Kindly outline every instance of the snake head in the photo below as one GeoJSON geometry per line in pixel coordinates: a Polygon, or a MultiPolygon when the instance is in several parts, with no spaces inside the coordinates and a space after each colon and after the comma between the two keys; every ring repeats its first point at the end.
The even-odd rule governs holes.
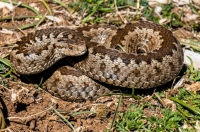
{"type": "Polygon", "coordinates": [[[24,37],[23,36],[20,42],[19,40],[16,44],[17,46],[12,50],[11,55],[11,61],[13,66],[19,74],[36,74],[45,70],[51,66],[59,60],[67,56],[79,56],[84,54],[87,50],[83,37],[81,37],[80,33],[75,30],[70,29],[66,28],[48,28],[50,29],[45,29],[36,31],[35,33],[31,33],[24,37]]]}

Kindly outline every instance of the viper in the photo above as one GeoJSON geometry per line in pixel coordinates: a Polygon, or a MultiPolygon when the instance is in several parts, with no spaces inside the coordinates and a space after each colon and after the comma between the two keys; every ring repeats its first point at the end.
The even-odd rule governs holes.
{"type": "Polygon", "coordinates": [[[178,75],[183,65],[183,51],[178,41],[169,30],[162,26],[149,21],[140,21],[126,24],[121,26],[103,25],[84,26],[76,29],[62,28],[51,28],[39,30],[34,33],[29,34],[16,43],[17,46],[11,51],[11,63],[18,73],[28,75],[40,73],[50,67],[60,59],[66,59],[72,66],[65,66],[58,69],[54,72],[52,76],[43,83],[41,86],[53,95],[65,100],[82,100],[95,97],[110,92],[109,88],[105,87],[102,83],[120,87],[142,89],[154,88],[170,81],[178,75]],[[103,82],[100,84],[96,82],[103,82]]]}

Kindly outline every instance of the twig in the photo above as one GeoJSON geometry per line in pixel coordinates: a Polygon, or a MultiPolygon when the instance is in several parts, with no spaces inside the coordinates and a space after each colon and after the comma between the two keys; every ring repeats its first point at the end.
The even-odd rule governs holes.
{"type": "Polygon", "coordinates": [[[116,14],[118,14],[121,19],[124,23],[127,23],[126,19],[124,19],[118,10],[117,4],[116,0],[114,0],[115,10],[116,10],[116,14]]]}
{"type": "Polygon", "coordinates": [[[16,28],[22,32],[22,33],[26,35],[26,33],[17,26],[14,20],[15,14],[15,9],[22,3],[19,2],[15,7],[12,15],[12,19],[11,19],[13,24],[14,24],[16,28]]]}
{"type": "Polygon", "coordinates": [[[8,88],[2,85],[0,85],[0,87],[1,87],[9,91],[10,92],[12,91],[8,88]]]}
{"type": "Polygon", "coordinates": [[[43,19],[40,19],[36,25],[36,30],[40,24],[44,21],[47,14],[47,11],[42,18],[43,19]]]}
{"type": "Polygon", "coordinates": [[[52,106],[47,109],[32,115],[24,117],[8,117],[7,119],[11,121],[11,120],[16,119],[24,120],[29,119],[33,117],[41,114],[52,109],[54,107],[52,106]]]}

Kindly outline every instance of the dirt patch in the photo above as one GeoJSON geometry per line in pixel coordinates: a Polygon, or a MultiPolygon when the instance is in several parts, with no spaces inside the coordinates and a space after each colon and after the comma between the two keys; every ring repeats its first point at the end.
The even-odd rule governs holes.
{"type": "MultiPolygon", "coordinates": [[[[89,131],[104,131],[110,127],[113,116],[118,103],[118,96],[106,97],[101,97],[94,101],[89,100],[82,102],[67,102],[51,96],[50,94],[42,90],[38,89],[32,84],[26,84],[19,81],[14,82],[13,80],[7,79],[3,79],[4,83],[8,85],[5,88],[2,84],[0,87],[2,110],[4,114],[7,119],[7,124],[10,130],[17,131],[52,131],[56,132],[57,131],[61,132],[72,131],[72,129],[57,115],[53,109],[55,109],[61,114],[73,125],[76,130],[89,131]],[[77,114],[78,112],[82,112],[82,114],[77,114]]],[[[123,111],[127,109],[130,104],[136,101],[129,99],[124,99],[119,111],[123,111]]]]}

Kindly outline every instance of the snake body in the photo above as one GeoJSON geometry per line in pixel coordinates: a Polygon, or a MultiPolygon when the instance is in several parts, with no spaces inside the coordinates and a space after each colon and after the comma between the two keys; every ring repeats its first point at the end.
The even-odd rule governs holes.
{"type": "Polygon", "coordinates": [[[143,89],[152,88],[166,83],[175,78],[179,73],[183,65],[183,51],[177,39],[173,36],[172,32],[161,26],[148,21],[138,21],[140,22],[130,23],[119,27],[107,25],[100,25],[86,26],[75,29],[76,30],[65,28],[54,28],[39,30],[34,33],[32,33],[17,42],[17,47],[15,47],[11,53],[11,61],[15,69],[22,74],[36,74],[48,68],[61,59],[64,58],[70,62],[73,67],[66,66],[58,69],[55,72],[50,78],[43,83],[42,87],[55,96],[67,100],[86,99],[90,97],[95,97],[109,92],[109,89],[93,80],[120,87],[143,89]]]}

